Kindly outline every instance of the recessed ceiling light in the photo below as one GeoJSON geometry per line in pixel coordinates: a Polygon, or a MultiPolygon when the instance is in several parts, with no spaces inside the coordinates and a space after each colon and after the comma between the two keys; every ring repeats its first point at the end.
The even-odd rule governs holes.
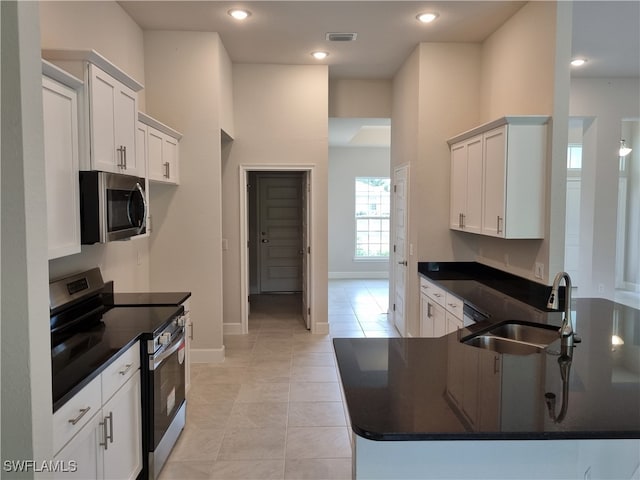
{"type": "Polygon", "coordinates": [[[328,52],[322,51],[314,51],[316,52],[312,52],[311,54],[315,59],[320,60],[324,59],[329,55],[328,52]]]}
{"type": "Polygon", "coordinates": [[[571,65],[574,66],[578,67],[584,65],[587,61],[586,59],[582,58],[576,58],[571,61],[571,65]]]}
{"type": "Polygon", "coordinates": [[[247,18],[251,15],[251,12],[247,10],[239,9],[233,9],[228,11],[228,14],[232,17],[237,20],[243,20],[247,18]]]}
{"type": "Polygon", "coordinates": [[[415,17],[421,22],[424,23],[428,23],[432,22],[438,17],[437,13],[430,12],[427,12],[419,14],[415,17]]]}

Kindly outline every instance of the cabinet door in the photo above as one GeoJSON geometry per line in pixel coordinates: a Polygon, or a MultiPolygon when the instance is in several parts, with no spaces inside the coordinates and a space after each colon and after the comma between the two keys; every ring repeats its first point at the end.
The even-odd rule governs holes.
{"type": "Polygon", "coordinates": [[[110,434],[106,449],[104,449],[104,479],[135,479],[142,468],[141,419],[141,405],[140,376],[139,371],[129,379],[123,386],[103,407],[103,417],[108,423],[108,430],[110,434]]]}
{"type": "Polygon", "coordinates": [[[479,384],[478,373],[479,375],[478,360],[478,348],[468,348],[463,349],[463,374],[462,397],[462,407],[463,411],[472,424],[476,426],[478,415],[478,388],[479,384]]]}
{"type": "Polygon", "coordinates": [[[453,332],[463,327],[463,320],[459,318],[455,315],[447,311],[446,314],[446,334],[453,332]]]}
{"type": "Polygon", "coordinates": [[[429,303],[432,305],[431,309],[431,317],[433,324],[433,337],[438,338],[443,336],[447,334],[446,312],[444,307],[432,301],[429,303]]]}
{"type": "Polygon", "coordinates": [[[426,295],[421,295],[420,316],[420,337],[433,337],[433,321],[430,315],[430,311],[432,307],[429,299],[426,295]]]}
{"type": "Polygon", "coordinates": [[[463,225],[462,216],[465,212],[466,208],[467,180],[467,146],[466,142],[462,142],[451,147],[451,190],[450,219],[450,229],[461,230],[463,225]]]}
{"type": "Polygon", "coordinates": [[[129,175],[142,176],[143,171],[137,163],[136,150],[136,138],[138,109],[137,102],[137,94],[130,89],[118,82],[115,99],[115,142],[116,150],[121,149],[119,153],[121,165],[120,171],[129,175]]]}
{"type": "Polygon", "coordinates": [[[163,157],[167,170],[167,178],[171,183],[178,184],[179,182],[178,146],[178,142],[172,137],[165,135],[163,145],[163,157]]]}
{"type": "Polygon", "coordinates": [[[148,129],[147,143],[148,153],[149,179],[159,181],[166,181],[166,170],[163,158],[163,134],[159,131],[152,127],[147,127],[148,129]]]}
{"type": "Polygon", "coordinates": [[[482,209],[483,187],[483,140],[482,136],[478,136],[469,140],[467,146],[467,168],[466,172],[467,178],[466,203],[465,215],[463,221],[464,230],[473,233],[480,233],[482,228],[482,209]]]}
{"type": "Polygon", "coordinates": [[[484,167],[485,171],[484,196],[484,216],[482,224],[482,233],[493,236],[504,237],[505,225],[505,204],[506,200],[505,190],[506,168],[506,139],[507,127],[505,126],[486,133],[484,137],[484,167]]]}
{"type": "Polygon", "coordinates": [[[89,108],[91,163],[93,169],[110,172],[119,172],[118,164],[120,160],[116,148],[116,130],[115,123],[116,105],[119,83],[113,78],[94,65],[89,64],[89,108]]]}
{"type": "Polygon", "coordinates": [[[103,461],[101,451],[98,447],[100,437],[102,432],[101,419],[101,415],[98,414],[82,428],[72,440],[56,455],[55,460],[63,467],[57,472],[52,476],[57,480],[68,479],[74,480],[87,479],[103,479],[102,462],[103,461]]]}
{"type": "Polygon", "coordinates": [[[479,403],[478,420],[477,424],[480,430],[485,431],[497,431],[500,426],[501,392],[501,356],[491,351],[479,351],[480,384],[478,390],[478,399],[479,403]]]}
{"type": "Polygon", "coordinates": [[[81,252],[80,235],[79,192],[78,173],[79,169],[78,158],[78,115],[77,92],[47,77],[43,77],[43,107],[44,151],[46,171],[48,239],[48,258],[52,259],[81,252]]]}
{"type": "Polygon", "coordinates": [[[143,177],[147,177],[148,162],[147,155],[147,126],[141,122],[137,122],[136,133],[136,165],[138,168],[138,176],[143,177]]]}

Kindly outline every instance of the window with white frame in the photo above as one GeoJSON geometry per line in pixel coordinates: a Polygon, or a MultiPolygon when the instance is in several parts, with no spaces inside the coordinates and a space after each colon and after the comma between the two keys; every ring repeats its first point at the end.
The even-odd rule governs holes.
{"type": "Polygon", "coordinates": [[[355,259],[387,259],[389,255],[390,209],[390,193],[391,189],[390,178],[376,177],[355,177],[355,212],[356,232],[355,259]]]}

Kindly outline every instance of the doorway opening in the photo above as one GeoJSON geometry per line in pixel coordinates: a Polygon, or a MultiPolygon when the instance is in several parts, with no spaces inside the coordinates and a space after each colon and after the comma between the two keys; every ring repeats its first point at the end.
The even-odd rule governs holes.
{"type": "Polygon", "coordinates": [[[257,325],[257,320],[272,319],[283,322],[300,322],[309,330],[313,330],[311,320],[311,290],[310,286],[311,270],[310,228],[311,222],[311,190],[312,168],[290,167],[271,167],[259,166],[261,168],[241,167],[241,180],[244,184],[241,202],[241,241],[247,246],[241,259],[242,271],[241,292],[243,305],[241,321],[243,333],[247,333],[257,325]]]}

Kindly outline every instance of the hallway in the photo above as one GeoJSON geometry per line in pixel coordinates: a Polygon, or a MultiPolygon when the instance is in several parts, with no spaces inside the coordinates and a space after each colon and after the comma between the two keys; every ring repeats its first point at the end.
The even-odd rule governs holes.
{"type": "Polygon", "coordinates": [[[331,326],[331,336],[310,335],[301,319],[299,295],[262,295],[252,299],[248,335],[225,337],[226,358],[220,365],[192,364],[192,386],[188,395],[187,424],[162,473],[160,479],[244,479],[313,479],[334,480],[351,478],[351,434],[340,388],[331,337],[398,336],[386,319],[387,280],[337,280],[329,282],[329,319],[331,326]]]}

